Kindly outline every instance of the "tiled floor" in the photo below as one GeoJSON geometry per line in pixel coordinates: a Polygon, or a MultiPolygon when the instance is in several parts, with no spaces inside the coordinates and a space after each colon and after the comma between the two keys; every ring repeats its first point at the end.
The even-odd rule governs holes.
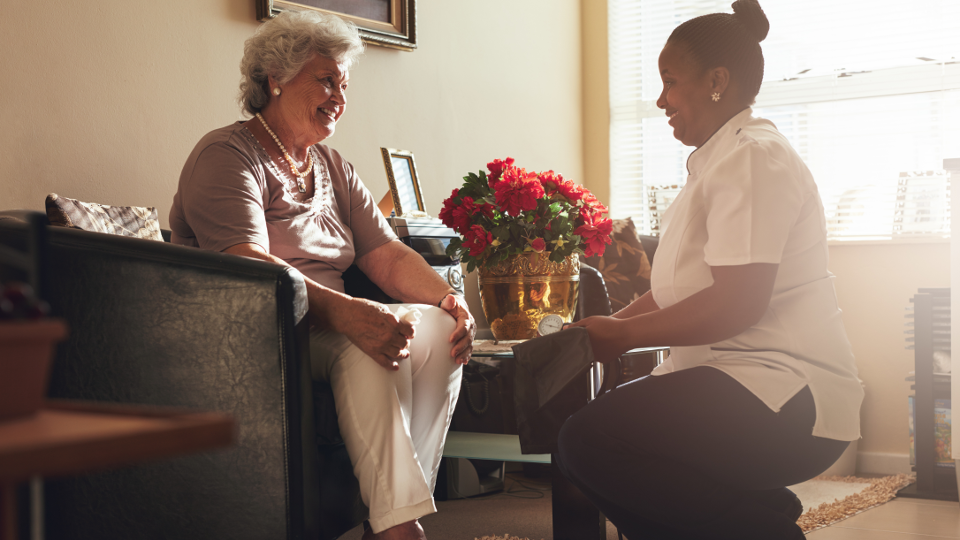
{"type": "Polygon", "coordinates": [[[960,538],[960,503],[919,499],[897,498],[885,504],[823,529],[815,531],[806,536],[811,540],[932,540],[960,538]]]}

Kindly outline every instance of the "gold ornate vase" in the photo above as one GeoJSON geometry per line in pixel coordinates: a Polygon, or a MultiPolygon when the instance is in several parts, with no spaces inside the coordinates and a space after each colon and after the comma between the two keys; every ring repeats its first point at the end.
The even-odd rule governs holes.
{"type": "Polygon", "coordinates": [[[543,317],[549,314],[559,315],[565,322],[571,322],[575,312],[579,287],[580,262],[577,255],[568,256],[562,263],[549,262],[548,253],[529,252],[514,256],[495,264],[478,268],[480,294],[483,310],[492,332],[497,340],[521,340],[536,337],[538,324],[543,317]]]}

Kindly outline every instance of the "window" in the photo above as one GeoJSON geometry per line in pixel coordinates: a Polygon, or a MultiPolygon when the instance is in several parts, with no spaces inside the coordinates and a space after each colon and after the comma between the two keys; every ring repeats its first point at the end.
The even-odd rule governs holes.
{"type": "MultiPolygon", "coordinates": [[[[910,1],[760,0],[771,25],[769,36],[762,44],[766,66],[763,86],[754,106],[754,114],[773,121],[805,161],[817,181],[828,219],[828,236],[832,239],[886,238],[949,235],[949,175],[943,172],[943,159],[960,157],[960,3],[956,0],[922,0],[910,1]]],[[[657,65],[658,55],[673,28],[692,17],[714,12],[732,12],[729,0],[608,0],[611,124],[611,215],[632,218],[647,235],[659,233],[659,216],[681,188],[686,178],[685,161],[691,150],[674,139],[663,112],[655,104],[662,88],[657,65]]]]}

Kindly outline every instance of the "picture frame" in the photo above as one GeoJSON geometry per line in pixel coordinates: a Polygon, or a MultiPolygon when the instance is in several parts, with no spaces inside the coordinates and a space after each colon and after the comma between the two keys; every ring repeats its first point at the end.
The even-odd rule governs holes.
{"type": "Polygon", "coordinates": [[[313,10],[336,15],[357,25],[362,39],[369,44],[411,52],[417,48],[416,17],[416,0],[256,0],[257,19],[263,21],[274,17],[284,10],[313,10]]]}
{"type": "Polygon", "coordinates": [[[398,217],[429,217],[426,211],[413,153],[408,151],[390,148],[381,147],[381,152],[387,176],[395,212],[398,217]]]}

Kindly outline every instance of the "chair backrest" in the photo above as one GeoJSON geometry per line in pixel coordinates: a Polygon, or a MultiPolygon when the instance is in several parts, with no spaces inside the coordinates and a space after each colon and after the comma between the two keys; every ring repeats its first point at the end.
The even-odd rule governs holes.
{"type": "Polygon", "coordinates": [[[654,260],[655,253],[659,243],[659,237],[653,236],[637,235],[637,236],[641,243],[648,258],[649,263],[652,265],[654,260]]]}
{"type": "Polygon", "coordinates": [[[596,269],[581,262],[580,273],[580,280],[577,307],[574,320],[579,320],[588,317],[597,315],[606,316],[612,314],[612,309],[604,279],[601,273],[596,269]]]}

